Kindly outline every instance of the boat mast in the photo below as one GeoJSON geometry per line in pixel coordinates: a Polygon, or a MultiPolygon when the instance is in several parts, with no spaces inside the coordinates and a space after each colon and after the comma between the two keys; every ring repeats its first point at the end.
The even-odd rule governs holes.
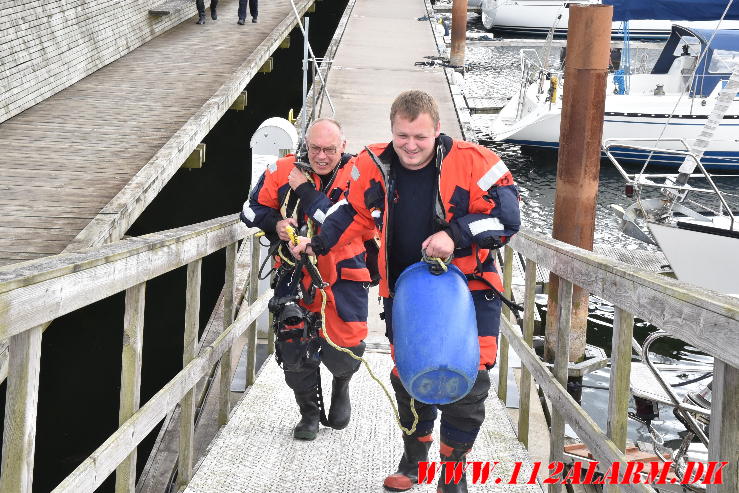
{"type": "Polygon", "coordinates": [[[731,75],[726,84],[720,91],[715,104],[702,130],[691,149],[692,155],[686,157],[679,170],[679,174],[677,180],[677,184],[684,185],[697,166],[699,161],[703,156],[714,136],[715,132],[736,96],[739,91],[739,63],[735,63],[731,75]]]}

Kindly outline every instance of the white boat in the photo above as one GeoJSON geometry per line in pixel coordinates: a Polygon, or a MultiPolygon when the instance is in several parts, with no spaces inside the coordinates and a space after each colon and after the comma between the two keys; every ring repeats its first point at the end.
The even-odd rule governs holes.
{"type": "MultiPolygon", "coordinates": [[[[482,23],[486,29],[508,34],[538,36],[545,36],[554,28],[554,35],[562,37],[567,35],[569,9],[565,5],[574,3],[581,4],[599,4],[601,0],[568,2],[560,0],[481,0],[482,23]]],[[[665,39],[669,36],[673,20],[640,19],[629,21],[628,27],[628,36],[635,39],[665,39]]],[[[699,21],[684,23],[689,27],[700,29],[712,29],[716,27],[717,21],[699,21]]],[[[616,20],[612,25],[612,38],[617,39],[624,39],[624,23],[616,20]]],[[[724,21],[721,27],[739,29],[739,21],[724,21]]]]}
{"type": "MultiPolygon", "coordinates": [[[[627,80],[617,74],[609,75],[606,95],[603,139],[618,138],[625,144],[666,149],[688,149],[693,147],[735,62],[739,60],[739,30],[718,30],[711,40],[713,32],[674,26],[671,35],[650,74],[631,74],[627,80]],[[627,82],[630,87],[627,93],[624,86],[627,82]]],[[[541,68],[541,64],[532,61],[533,50],[522,50],[523,77],[520,91],[505,105],[491,127],[492,140],[503,140],[529,146],[555,148],[559,146],[562,94],[566,87],[559,74],[541,68]]],[[[739,99],[734,97],[701,162],[708,168],[739,170],[739,99]]],[[[679,165],[682,161],[680,156],[670,153],[648,152],[623,147],[612,149],[615,156],[626,161],[643,161],[650,156],[650,162],[667,165],[679,165]]]]}

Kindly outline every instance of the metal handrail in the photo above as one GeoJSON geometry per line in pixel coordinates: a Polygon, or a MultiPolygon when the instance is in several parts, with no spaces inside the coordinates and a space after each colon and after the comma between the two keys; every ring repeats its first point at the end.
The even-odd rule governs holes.
{"type": "Polygon", "coordinates": [[[684,191],[687,195],[687,192],[698,192],[715,194],[722,205],[722,210],[726,210],[727,214],[730,218],[730,228],[733,232],[736,218],[725,198],[724,193],[719,190],[712,178],[703,165],[699,155],[691,151],[690,147],[683,138],[675,138],[661,139],[660,142],[680,142],[686,150],[659,148],[626,144],[622,142],[654,142],[654,138],[622,138],[620,139],[605,139],[603,143],[603,149],[606,155],[625,179],[636,186],[641,186],[684,191]],[[646,175],[640,173],[636,175],[629,175],[613,154],[612,149],[616,145],[622,149],[628,149],[654,153],[679,155],[687,159],[693,159],[701,173],[697,175],[692,174],[689,176],[701,176],[707,180],[711,189],[702,189],[681,185],[675,185],[667,183],[660,184],[644,181],[640,178],[646,175]]]}

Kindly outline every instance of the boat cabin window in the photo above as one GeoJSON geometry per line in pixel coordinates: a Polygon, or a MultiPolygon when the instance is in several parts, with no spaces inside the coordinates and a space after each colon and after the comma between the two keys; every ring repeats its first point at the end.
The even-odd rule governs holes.
{"type": "Polygon", "coordinates": [[[739,52],[726,50],[714,50],[711,59],[709,67],[709,72],[716,73],[731,73],[735,64],[739,62],[739,52]]]}

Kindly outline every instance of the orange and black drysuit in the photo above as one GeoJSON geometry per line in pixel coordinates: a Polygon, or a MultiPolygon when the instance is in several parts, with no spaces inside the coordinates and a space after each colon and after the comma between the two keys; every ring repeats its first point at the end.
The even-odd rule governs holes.
{"type": "MultiPolygon", "coordinates": [[[[288,217],[295,217],[299,229],[306,225],[315,231],[319,231],[323,220],[346,194],[353,167],[352,155],[344,154],[334,171],[323,178],[314,173],[309,173],[311,180],[292,191],[288,183],[288,176],[295,166],[295,155],[289,155],[276,161],[268,167],[253,188],[241,214],[241,218],[247,225],[261,228],[273,242],[277,241],[276,230],[277,222],[288,217]]],[[[366,255],[364,241],[372,236],[369,232],[344,241],[336,242],[327,254],[318,259],[317,266],[322,278],[330,286],[325,288],[326,298],[325,319],[326,331],[333,342],[360,355],[364,352],[364,339],[367,334],[368,288],[371,279],[366,264],[366,255]]],[[[321,339],[320,359],[337,378],[348,378],[358,369],[359,363],[348,355],[331,347],[325,340],[321,339]]],[[[286,383],[297,392],[306,391],[317,384],[317,361],[315,366],[298,372],[286,371],[286,383]]],[[[320,313],[322,302],[321,292],[316,290],[314,299],[308,305],[302,299],[300,304],[313,313],[320,313]]],[[[276,296],[284,293],[292,276],[286,276],[275,288],[276,296]]],[[[305,293],[310,289],[310,278],[304,268],[302,283],[305,293]]],[[[288,248],[283,248],[281,252],[291,260],[288,248]]],[[[283,258],[276,257],[276,268],[284,262],[283,258]]]]}
{"type": "MultiPolygon", "coordinates": [[[[519,194],[511,174],[501,159],[491,151],[475,144],[454,140],[443,134],[436,140],[436,153],[429,166],[435,167],[433,192],[415,204],[413,214],[434,219],[427,231],[429,235],[442,230],[447,232],[454,242],[454,263],[468,278],[476,309],[480,354],[480,363],[477,381],[470,393],[460,401],[440,407],[442,411],[442,442],[472,446],[484,416],[484,402],[490,386],[487,370],[495,364],[501,302],[489,285],[502,292],[502,282],[497,272],[494,250],[505,244],[520,228],[519,194]]],[[[353,176],[346,199],[338,203],[325,220],[321,233],[312,239],[312,248],[319,255],[370,228],[377,227],[381,232],[381,248],[379,256],[380,294],[384,298],[387,334],[392,344],[392,298],[395,279],[399,273],[392,273],[393,256],[397,254],[395,234],[406,234],[407,229],[398,230],[393,223],[399,220],[396,212],[412,187],[397,191],[398,175],[405,173],[391,144],[370,145],[354,160],[358,172],[353,176]]],[[[410,399],[394,369],[391,377],[404,426],[409,426],[413,419],[408,406],[410,399]]],[[[415,402],[420,418],[415,435],[419,437],[430,434],[436,417],[436,407],[415,402]]],[[[413,261],[421,261],[421,245],[417,244],[417,256],[413,261]]],[[[406,216],[404,224],[413,224],[406,216]]],[[[430,341],[418,341],[426,345],[430,341]]]]}

